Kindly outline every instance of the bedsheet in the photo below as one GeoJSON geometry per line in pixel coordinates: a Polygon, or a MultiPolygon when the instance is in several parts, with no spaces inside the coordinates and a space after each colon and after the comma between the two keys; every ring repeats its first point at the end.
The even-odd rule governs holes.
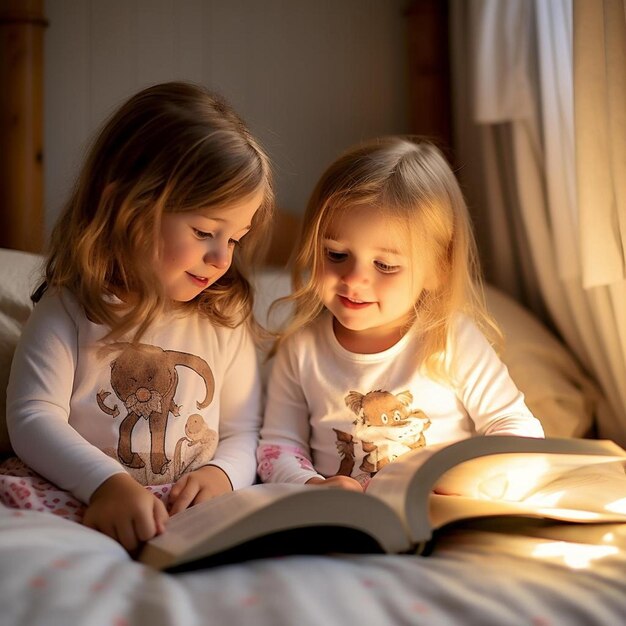
{"type": "Polygon", "coordinates": [[[51,514],[0,508],[0,622],[3,626],[164,625],[229,624],[324,626],[415,624],[434,624],[556,626],[618,625],[626,613],[626,528],[622,525],[552,527],[523,536],[480,529],[455,529],[441,537],[433,554],[427,557],[406,555],[298,556],[252,561],[174,575],[157,572],[133,561],[116,542],[99,533],[51,514]]]}

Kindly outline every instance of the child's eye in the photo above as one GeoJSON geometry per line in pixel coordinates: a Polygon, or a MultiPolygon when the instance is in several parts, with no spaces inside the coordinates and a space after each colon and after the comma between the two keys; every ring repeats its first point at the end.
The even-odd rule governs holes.
{"type": "Polygon", "coordinates": [[[211,233],[199,230],[200,229],[193,228],[194,235],[199,239],[203,240],[213,238],[213,233],[211,233]]]}
{"type": "Polygon", "coordinates": [[[375,261],[375,265],[378,270],[383,273],[394,273],[400,270],[400,265],[392,265],[379,261],[375,261]]]}
{"type": "Polygon", "coordinates": [[[230,238],[228,242],[229,247],[235,247],[239,245],[240,245],[241,241],[230,238]]]}
{"type": "Polygon", "coordinates": [[[339,263],[343,261],[347,258],[347,253],[337,252],[327,248],[325,251],[326,256],[331,262],[335,263],[339,263]]]}

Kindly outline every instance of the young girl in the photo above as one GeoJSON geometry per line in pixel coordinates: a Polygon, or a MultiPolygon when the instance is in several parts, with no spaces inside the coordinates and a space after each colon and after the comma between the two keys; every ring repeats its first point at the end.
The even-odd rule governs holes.
{"type": "Polygon", "coordinates": [[[32,298],[37,301],[14,357],[7,394],[7,420],[13,449],[27,467],[37,472],[25,490],[13,489],[13,506],[35,507],[26,496],[39,494],[48,508],[65,515],[85,503],[84,523],[116,539],[130,551],[162,530],[169,514],[160,498],[174,484],[169,495],[170,513],[254,482],[256,467],[255,453],[261,414],[258,369],[250,325],[253,298],[246,271],[265,236],[273,207],[270,168],[267,156],[229,105],[199,87],[183,83],[168,83],[144,89],[125,103],[108,121],[95,142],[70,199],[53,232],[44,281],[32,298]],[[42,477],[74,496],[80,502],[60,496],[51,499],[42,477]]]}
{"type": "Polygon", "coordinates": [[[467,209],[457,182],[443,155],[430,143],[408,138],[394,137],[373,140],[344,154],[324,172],[309,201],[292,270],[294,293],[284,300],[292,304],[293,318],[275,345],[276,358],[270,375],[264,425],[257,457],[262,481],[319,484],[361,490],[377,470],[410,450],[432,444],[449,442],[474,435],[508,434],[543,437],[542,427],[525,406],[524,399],[483,333],[493,334],[495,328],[483,305],[476,252],[467,209]]]}

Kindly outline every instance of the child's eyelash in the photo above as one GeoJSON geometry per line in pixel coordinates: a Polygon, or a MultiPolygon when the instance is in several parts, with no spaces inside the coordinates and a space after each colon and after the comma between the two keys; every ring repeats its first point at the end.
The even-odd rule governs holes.
{"type": "Polygon", "coordinates": [[[400,266],[396,265],[390,265],[376,260],[375,264],[376,266],[381,272],[386,273],[393,273],[397,271],[398,271],[400,266]]]}
{"type": "MultiPolygon", "coordinates": [[[[347,259],[348,254],[343,252],[338,252],[327,248],[325,251],[326,256],[330,262],[336,263],[340,263],[347,259]]],[[[395,273],[400,269],[400,265],[393,265],[385,263],[381,261],[375,261],[374,264],[379,271],[383,273],[395,273]]]]}
{"type": "Polygon", "coordinates": [[[196,236],[200,239],[214,238],[213,237],[213,233],[202,231],[198,229],[194,228],[193,227],[193,231],[196,236]]]}
{"type": "MultiPolygon", "coordinates": [[[[212,233],[199,230],[200,229],[193,228],[194,235],[199,239],[203,240],[206,239],[212,239],[215,235],[212,233]]],[[[228,240],[228,245],[234,247],[240,245],[240,241],[232,238],[228,240]]]]}
{"type": "Polygon", "coordinates": [[[327,258],[332,262],[338,263],[346,259],[347,255],[346,253],[338,252],[331,250],[327,248],[325,251],[327,258]]]}

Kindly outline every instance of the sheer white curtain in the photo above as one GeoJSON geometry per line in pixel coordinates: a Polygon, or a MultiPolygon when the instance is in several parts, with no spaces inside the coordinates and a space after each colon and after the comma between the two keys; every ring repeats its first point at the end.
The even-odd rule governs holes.
{"type": "Polygon", "coordinates": [[[604,391],[597,408],[598,435],[626,444],[626,122],[626,0],[452,0],[453,53],[457,139],[461,177],[472,205],[488,279],[522,301],[552,324],[604,391]]]}

